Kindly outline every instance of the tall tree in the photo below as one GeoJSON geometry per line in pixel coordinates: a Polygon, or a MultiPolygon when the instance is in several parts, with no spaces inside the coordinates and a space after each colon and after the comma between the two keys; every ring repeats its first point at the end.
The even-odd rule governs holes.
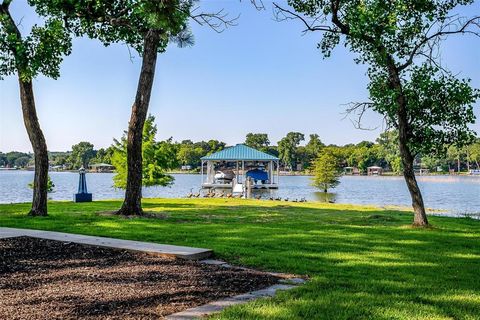
{"type": "Polygon", "coordinates": [[[261,151],[265,152],[268,148],[270,144],[269,137],[268,139],[268,134],[264,133],[248,133],[246,136],[245,144],[248,146],[261,151]]]}
{"type": "MultiPolygon", "coordinates": [[[[47,18],[43,25],[34,25],[29,35],[22,35],[18,27],[21,21],[15,21],[10,11],[11,0],[3,0],[0,6],[0,77],[16,74],[18,78],[23,118],[27,133],[33,149],[35,161],[35,172],[34,177],[32,206],[29,214],[33,216],[47,216],[47,210],[48,172],[49,162],[46,142],[37,116],[33,86],[32,80],[40,74],[55,79],[59,77],[59,67],[64,55],[68,55],[71,50],[71,39],[63,27],[62,20],[54,18],[47,18]]],[[[35,1],[29,1],[31,5],[35,1]]]]}
{"type": "Polygon", "coordinates": [[[310,163],[315,160],[318,156],[320,152],[325,146],[325,145],[320,139],[319,135],[317,134],[310,134],[310,138],[308,142],[305,146],[306,154],[307,152],[307,158],[305,162],[310,163]]]}
{"type": "Polygon", "coordinates": [[[38,4],[39,12],[43,14],[54,14],[64,19],[71,30],[79,36],[87,35],[89,37],[98,39],[106,45],[116,42],[123,42],[132,47],[142,56],[142,64],[135,98],[132,107],[127,138],[127,181],[125,197],[118,214],[129,215],[141,215],[143,211],[141,206],[142,192],[142,142],[143,127],[147,116],[156,68],[157,54],[164,52],[171,41],[176,42],[181,47],[192,44],[192,37],[189,30],[188,21],[192,19],[202,25],[207,25],[218,31],[233,24],[222,11],[215,13],[204,13],[197,11],[191,0],[107,0],[103,1],[93,0],[30,0],[38,4]]]}
{"type": "Polygon", "coordinates": [[[89,162],[96,156],[96,152],[94,149],[94,145],[89,142],[84,141],[72,146],[72,152],[70,156],[73,168],[76,169],[83,167],[86,169],[88,169],[89,162]]]}
{"type": "Polygon", "coordinates": [[[304,139],[304,134],[297,132],[290,132],[278,142],[278,151],[280,160],[284,162],[284,164],[294,170],[296,159],[297,153],[297,149],[299,145],[304,139]]]}
{"type": "Polygon", "coordinates": [[[416,154],[420,153],[427,154],[440,150],[444,151],[449,144],[464,144],[470,141],[473,134],[467,125],[474,121],[472,106],[479,96],[478,91],[471,88],[468,81],[457,79],[441,66],[436,53],[442,40],[453,34],[479,34],[476,28],[480,25],[480,16],[464,19],[452,15],[451,11],[458,6],[471,4],[474,0],[416,1],[409,0],[389,1],[295,0],[288,1],[292,9],[275,4],[278,20],[297,19],[304,25],[306,31],[323,32],[323,37],[318,46],[327,58],[342,39],[347,47],[358,55],[355,62],[369,64],[368,75],[370,80],[369,89],[371,102],[351,104],[350,112],[356,112],[360,121],[365,110],[370,108],[384,115],[389,125],[399,131],[398,142],[403,168],[403,174],[412,199],[412,205],[414,212],[414,225],[423,226],[428,225],[423,199],[415,177],[413,165],[416,154]]]}

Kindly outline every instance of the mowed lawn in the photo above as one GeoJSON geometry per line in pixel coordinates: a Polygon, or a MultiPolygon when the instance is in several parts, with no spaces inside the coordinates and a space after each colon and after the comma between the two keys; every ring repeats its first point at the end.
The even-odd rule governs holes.
{"type": "Polygon", "coordinates": [[[411,227],[412,215],[407,212],[392,211],[369,207],[327,204],[223,199],[144,199],[145,211],[156,214],[159,218],[123,218],[106,214],[120,207],[120,201],[98,201],[86,204],[76,204],[69,202],[53,202],[49,204],[50,216],[46,218],[27,218],[28,204],[0,205],[0,226],[49,230],[208,248],[213,249],[217,257],[233,263],[273,271],[293,273],[308,276],[311,281],[297,289],[280,293],[274,298],[261,300],[242,306],[231,308],[213,318],[224,319],[480,319],[480,220],[431,217],[432,228],[420,229],[411,227]]]}

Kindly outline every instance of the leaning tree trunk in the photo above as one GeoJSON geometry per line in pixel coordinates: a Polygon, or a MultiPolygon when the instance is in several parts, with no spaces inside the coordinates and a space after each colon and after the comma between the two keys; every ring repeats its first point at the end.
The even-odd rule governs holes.
{"type": "Polygon", "coordinates": [[[116,213],[126,215],[140,215],[143,213],[141,205],[142,193],[142,163],[143,161],[142,152],[143,130],[148,111],[149,103],[154,80],[158,46],[160,37],[159,32],[154,30],[150,30],[145,34],[141,71],[137,88],[137,94],[132,109],[127,138],[127,181],[125,197],[122,208],[116,213]]]}
{"type": "Polygon", "coordinates": [[[35,170],[33,188],[33,193],[32,208],[28,215],[37,216],[47,216],[47,211],[48,171],[49,166],[47,146],[37,117],[34,97],[33,88],[31,80],[23,81],[19,78],[20,94],[24,123],[34,152],[35,170]]]}
{"type": "Polygon", "coordinates": [[[397,91],[397,116],[399,136],[399,146],[402,163],[404,168],[403,173],[407,186],[411,196],[414,213],[414,220],[413,224],[417,226],[428,226],[428,221],[422,195],[415,177],[413,165],[414,161],[414,157],[408,145],[408,126],[407,103],[403,90],[398,71],[392,59],[390,57],[388,66],[389,68],[390,83],[391,87],[397,91]]]}

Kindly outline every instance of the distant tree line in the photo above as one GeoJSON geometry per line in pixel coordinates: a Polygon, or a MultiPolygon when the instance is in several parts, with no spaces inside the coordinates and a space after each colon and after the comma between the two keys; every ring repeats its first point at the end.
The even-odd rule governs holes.
{"type": "MultiPolygon", "coordinates": [[[[298,132],[290,132],[275,145],[271,145],[267,133],[248,133],[244,142],[248,146],[275,156],[279,157],[282,170],[312,172],[316,160],[326,153],[334,156],[340,169],[347,167],[353,167],[358,169],[360,173],[366,173],[368,166],[379,166],[396,174],[401,174],[403,169],[397,139],[398,133],[394,131],[386,131],[379,136],[375,142],[365,141],[355,144],[348,144],[341,146],[332,144],[326,145],[322,142],[318,134],[310,134],[309,139],[305,142],[305,135],[298,132]]],[[[154,150],[144,156],[144,167],[158,163],[163,171],[175,170],[182,168],[195,171],[199,169],[202,157],[222,150],[227,147],[227,143],[217,140],[199,141],[185,140],[177,142],[171,138],[161,141],[155,141],[156,127],[154,123],[154,117],[150,116],[146,122],[144,136],[144,149],[154,148],[154,150]]],[[[76,170],[83,166],[87,168],[92,164],[110,164],[117,167],[126,156],[121,156],[126,136],[119,140],[114,140],[113,144],[107,148],[95,149],[93,144],[89,142],[81,142],[72,146],[72,150],[65,152],[49,152],[50,166],[68,170],[76,170]]],[[[417,169],[427,169],[431,172],[467,171],[471,169],[480,169],[480,138],[472,143],[461,148],[453,146],[448,147],[445,155],[416,155],[415,164],[417,169]]],[[[14,167],[23,168],[34,165],[33,153],[14,152],[0,153],[0,167],[14,167]]]]}

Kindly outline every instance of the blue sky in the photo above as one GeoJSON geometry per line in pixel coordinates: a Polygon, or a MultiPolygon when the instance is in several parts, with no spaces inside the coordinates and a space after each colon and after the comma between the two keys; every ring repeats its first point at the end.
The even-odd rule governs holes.
{"type": "MultiPolygon", "coordinates": [[[[267,132],[273,145],[290,131],[299,131],[306,134],[317,133],[325,143],[343,144],[375,139],[381,130],[380,116],[372,114],[368,116],[368,126],[380,128],[372,131],[357,130],[348,119],[342,120],[346,102],[367,100],[365,66],[355,64],[351,53],[340,45],[329,59],[324,59],[316,46],[321,34],[301,35],[301,25],[294,21],[280,23],[273,20],[270,2],[266,1],[267,10],[258,13],[247,1],[226,1],[204,1],[203,5],[208,9],[223,8],[233,16],[241,14],[238,25],[218,34],[207,28],[192,24],[195,40],[194,47],[180,49],[172,45],[159,58],[150,111],[156,118],[159,140],[172,136],[177,141],[185,139],[199,140],[217,139],[232,144],[243,142],[247,132],[267,132]]],[[[69,150],[72,145],[81,141],[90,141],[98,148],[107,146],[126,129],[135,92],[141,61],[137,55],[131,60],[128,48],[121,44],[105,47],[95,40],[75,39],[73,53],[63,61],[60,80],[38,77],[34,83],[38,113],[49,149],[55,151],[69,150]]],[[[16,77],[8,77],[0,83],[0,151],[30,151],[31,147],[23,125],[16,77]]],[[[474,87],[480,87],[480,39],[469,36],[449,38],[442,46],[443,64],[462,77],[471,78],[474,87]]],[[[35,19],[24,0],[13,1],[12,12],[17,19],[23,18],[22,31],[26,32],[35,19]]],[[[480,13],[479,1],[472,6],[462,9],[460,13],[469,16],[480,13]]],[[[475,113],[480,119],[480,107],[477,103],[475,113]]],[[[480,126],[477,122],[473,128],[480,133],[480,126]]]]}

